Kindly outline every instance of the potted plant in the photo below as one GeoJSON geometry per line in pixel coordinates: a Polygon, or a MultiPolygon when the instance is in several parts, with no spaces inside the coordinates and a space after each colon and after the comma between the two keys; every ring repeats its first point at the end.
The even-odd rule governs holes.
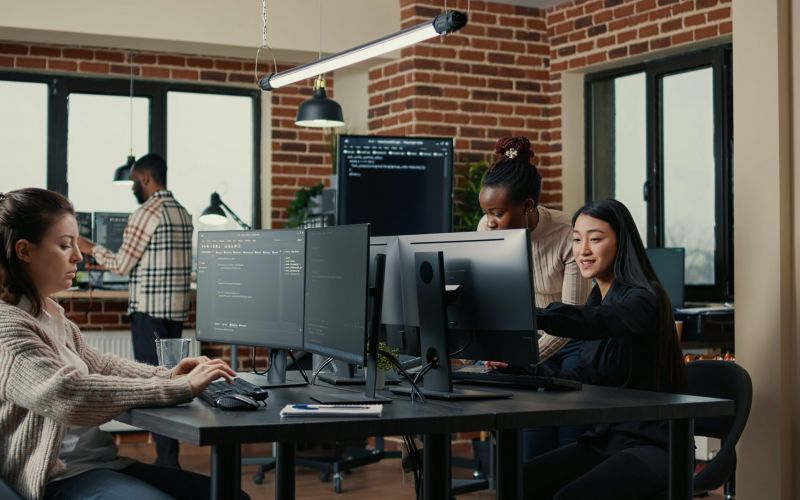
{"type": "Polygon", "coordinates": [[[319,205],[314,199],[321,195],[324,187],[322,182],[310,188],[304,187],[296,192],[295,197],[291,202],[287,210],[288,219],[286,223],[286,227],[291,228],[301,227],[304,222],[313,211],[312,209],[319,205]]]}
{"type": "Polygon", "coordinates": [[[479,162],[467,164],[468,170],[465,185],[459,196],[460,202],[459,216],[457,217],[454,229],[456,231],[475,231],[483,214],[479,203],[478,198],[485,174],[488,169],[488,163],[484,160],[479,162]]]}
{"type": "Polygon", "coordinates": [[[384,351],[389,353],[396,358],[400,351],[396,348],[388,346],[385,342],[381,341],[379,344],[379,351],[377,361],[376,389],[384,389],[386,372],[394,369],[394,366],[389,359],[383,354],[380,351],[384,351]]]}

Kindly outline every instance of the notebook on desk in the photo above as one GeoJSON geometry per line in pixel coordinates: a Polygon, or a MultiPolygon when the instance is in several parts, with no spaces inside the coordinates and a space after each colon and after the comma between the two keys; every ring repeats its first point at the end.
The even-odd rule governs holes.
{"type": "Polygon", "coordinates": [[[351,417],[360,416],[379,417],[382,413],[383,405],[379,404],[368,404],[362,405],[358,404],[348,405],[305,404],[287,404],[280,412],[280,417],[351,417]]]}

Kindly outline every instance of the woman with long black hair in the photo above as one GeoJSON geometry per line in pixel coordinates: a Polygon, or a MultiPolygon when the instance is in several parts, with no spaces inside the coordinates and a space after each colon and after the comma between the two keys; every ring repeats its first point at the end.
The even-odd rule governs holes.
{"type": "MultiPolygon", "coordinates": [[[[585,305],[581,306],[553,303],[545,309],[537,309],[538,327],[553,335],[585,340],[577,367],[555,375],[592,384],[665,392],[680,392],[685,388],[686,377],[669,300],[650,263],[630,212],[622,203],[609,199],[590,202],[576,212],[573,218],[573,253],[584,278],[594,279],[595,285],[585,305]]],[[[600,425],[574,443],[541,455],[527,464],[525,476],[527,497],[537,499],[640,499],[666,489],[668,485],[668,425],[664,421],[600,425]]]]}

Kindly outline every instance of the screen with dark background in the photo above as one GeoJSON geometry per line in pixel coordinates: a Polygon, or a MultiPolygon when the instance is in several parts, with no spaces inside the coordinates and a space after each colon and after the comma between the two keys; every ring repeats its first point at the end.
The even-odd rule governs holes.
{"type": "Polygon", "coordinates": [[[372,236],[408,234],[451,232],[452,222],[453,143],[451,138],[386,137],[341,135],[338,140],[337,161],[339,170],[338,203],[338,224],[370,223],[372,236]]]}

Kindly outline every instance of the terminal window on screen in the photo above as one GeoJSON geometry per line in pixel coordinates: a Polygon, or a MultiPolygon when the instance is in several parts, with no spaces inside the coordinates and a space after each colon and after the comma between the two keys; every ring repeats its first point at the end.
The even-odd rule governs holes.
{"type": "Polygon", "coordinates": [[[281,348],[302,348],[304,258],[304,237],[302,231],[264,231],[243,233],[225,232],[201,233],[199,237],[198,280],[198,338],[233,343],[281,348]]]}
{"type": "Polygon", "coordinates": [[[335,351],[348,354],[355,360],[363,359],[365,344],[367,285],[368,234],[365,226],[340,226],[328,229],[309,230],[307,237],[306,269],[305,342],[335,351]]]}
{"type": "Polygon", "coordinates": [[[415,139],[368,137],[342,137],[340,164],[346,173],[346,184],[342,200],[343,224],[353,224],[370,222],[372,236],[447,232],[451,231],[452,155],[452,141],[448,139],[415,139]]]}

